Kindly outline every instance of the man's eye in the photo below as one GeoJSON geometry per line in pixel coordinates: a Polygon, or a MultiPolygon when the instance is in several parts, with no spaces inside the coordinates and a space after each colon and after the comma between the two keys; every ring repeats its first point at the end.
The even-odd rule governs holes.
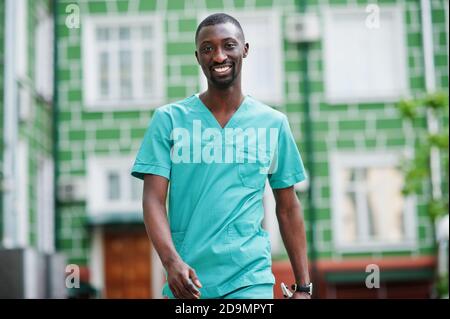
{"type": "Polygon", "coordinates": [[[204,52],[208,52],[212,51],[212,47],[208,46],[209,47],[205,47],[201,50],[204,52]]]}
{"type": "Polygon", "coordinates": [[[236,47],[236,44],[234,43],[227,43],[226,46],[228,48],[232,48],[236,47]]]}

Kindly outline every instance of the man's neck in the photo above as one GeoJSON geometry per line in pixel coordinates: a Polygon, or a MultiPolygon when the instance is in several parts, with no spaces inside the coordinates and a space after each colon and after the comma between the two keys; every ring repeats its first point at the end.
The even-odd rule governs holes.
{"type": "Polygon", "coordinates": [[[207,91],[199,95],[202,101],[212,112],[217,113],[224,113],[233,112],[239,107],[242,102],[244,98],[242,91],[240,86],[232,86],[226,89],[220,89],[209,86],[207,91]]]}

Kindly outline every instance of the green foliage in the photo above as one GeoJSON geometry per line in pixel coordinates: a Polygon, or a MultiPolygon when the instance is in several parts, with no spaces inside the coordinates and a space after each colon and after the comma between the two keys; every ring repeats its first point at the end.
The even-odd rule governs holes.
{"type": "Polygon", "coordinates": [[[399,102],[398,106],[399,110],[403,117],[411,120],[417,117],[417,102],[412,100],[403,100],[399,102]]]}
{"type": "Polygon", "coordinates": [[[444,216],[448,211],[447,204],[445,201],[441,200],[433,200],[433,199],[428,202],[428,213],[433,223],[440,217],[444,216]]]}
{"type": "Polygon", "coordinates": [[[448,274],[445,275],[440,277],[437,284],[437,292],[439,296],[443,297],[447,296],[448,299],[449,289],[449,279],[448,274]]]}
{"type": "MultiPolygon", "coordinates": [[[[448,152],[449,142],[449,137],[448,130],[443,130],[435,134],[430,134],[424,130],[415,130],[419,144],[416,151],[414,158],[409,161],[405,161],[402,166],[405,174],[405,181],[403,191],[404,195],[416,194],[421,192],[424,183],[430,183],[430,152],[433,146],[441,151],[448,152]]],[[[436,116],[448,109],[448,96],[443,91],[428,95],[424,99],[410,100],[402,100],[397,105],[400,112],[404,119],[412,123],[417,117],[421,109],[432,109],[436,116]]],[[[448,207],[448,204],[444,198],[442,203],[432,202],[430,197],[429,210],[430,214],[430,218],[434,220],[438,211],[442,211],[442,207],[448,207]]],[[[448,173],[443,175],[448,177],[448,173]]],[[[444,169],[448,169],[445,165],[444,169]]]]}
{"type": "Polygon", "coordinates": [[[443,92],[436,92],[438,93],[431,94],[427,96],[423,99],[423,103],[425,106],[435,110],[436,111],[442,109],[444,109],[447,105],[448,107],[448,95],[443,92]]]}
{"type": "Polygon", "coordinates": [[[449,145],[449,137],[448,132],[446,133],[434,134],[430,134],[428,137],[428,142],[430,145],[438,148],[444,150],[448,149],[449,145]]]}
{"type": "MultiPolygon", "coordinates": [[[[413,158],[409,160],[404,160],[402,164],[405,178],[404,187],[402,191],[404,195],[419,194],[423,194],[428,199],[427,210],[433,230],[433,234],[436,234],[435,225],[436,220],[448,213],[448,188],[446,194],[440,198],[436,198],[432,197],[431,170],[430,162],[431,156],[431,151],[434,147],[439,150],[439,153],[448,154],[449,142],[449,136],[448,127],[442,128],[436,134],[430,134],[424,127],[418,126],[414,128],[416,143],[416,150],[413,158]]],[[[414,127],[415,121],[419,119],[419,114],[426,114],[430,111],[437,119],[444,115],[448,116],[448,95],[442,91],[428,95],[422,99],[400,101],[397,106],[400,113],[405,120],[410,122],[414,127]]],[[[448,273],[445,277],[436,275],[435,290],[438,296],[448,296],[448,273]]],[[[443,177],[448,179],[448,158],[444,157],[439,174],[443,177]]],[[[435,252],[437,255],[437,244],[435,241],[435,252]]]]}
{"type": "Polygon", "coordinates": [[[429,144],[425,143],[420,145],[417,150],[415,156],[412,160],[408,161],[404,161],[403,166],[405,181],[404,186],[402,191],[404,195],[416,194],[420,193],[423,185],[423,182],[428,179],[430,175],[429,164],[429,144]]]}

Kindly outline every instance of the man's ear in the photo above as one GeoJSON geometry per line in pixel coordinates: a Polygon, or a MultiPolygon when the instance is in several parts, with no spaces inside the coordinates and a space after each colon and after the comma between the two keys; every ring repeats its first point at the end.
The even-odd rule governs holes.
{"type": "Polygon", "coordinates": [[[198,58],[198,54],[196,50],[195,52],[195,56],[198,63],[199,65],[200,63],[198,58]]]}
{"type": "Polygon", "coordinates": [[[249,44],[247,43],[246,42],[244,46],[244,50],[243,57],[245,58],[247,57],[249,48],[249,44]]]}

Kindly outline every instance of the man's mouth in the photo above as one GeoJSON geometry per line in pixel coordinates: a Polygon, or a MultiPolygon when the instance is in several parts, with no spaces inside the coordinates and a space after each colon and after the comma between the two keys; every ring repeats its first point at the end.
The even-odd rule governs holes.
{"type": "Polygon", "coordinates": [[[224,74],[228,72],[231,68],[231,65],[220,65],[222,66],[218,66],[212,67],[212,70],[216,73],[220,74],[224,74]]]}

